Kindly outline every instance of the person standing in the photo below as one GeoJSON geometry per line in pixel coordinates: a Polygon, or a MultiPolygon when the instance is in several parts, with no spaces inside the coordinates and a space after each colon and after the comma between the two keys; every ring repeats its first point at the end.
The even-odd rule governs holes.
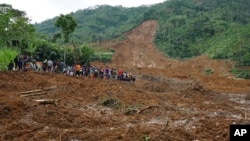
{"type": "Polygon", "coordinates": [[[105,70],[105,77],[106,79],[110,79],[110,70],[108,66],[107,66],[105,70]]]}
{"type": "Polygon", "coordinates": [[[46,59],[42,62],[42,66],[43,72],[46,72],[47,66],[47,59],[46,59]]]}
{"type": "Polygon", "coordinates": [[[74,70],[75,68],[75,75],[76,77],[80,76],[80,71],[81,67],[78,63],[76,64],[74,70]]]}
{"type": "Polygon", "coordinates": [[[22,70],[23,66],[23,62],[21,58],[18,60],[18,69],[19,71],[22,70]]]}
{"type": "Polygon", "coordinates": [[[14,64],[12,60],[11,60],[8,65],[7,68],[8,66],[8,71],[13,71],[14,64]]]}
{"type": "Polygon", "coordinates": [[[52,72],[53,64],[52,60],[50,58],[47,63],[48,67],[48,72],[52,72]]]}
{"type": "Polygon", "coordinates": [[[63,61],[61,61],[59,65],[59,69],[61,73],[64,73],[64,69],[66,69],[66,68],[63,61]]]}
{"type": "Polygon", "coordinates": [[[17,54],[16,57],[14,59],[15,67],[14,65],[15,70],[17,70],[18,64],[18,59],[19,61],[17,54]]]}

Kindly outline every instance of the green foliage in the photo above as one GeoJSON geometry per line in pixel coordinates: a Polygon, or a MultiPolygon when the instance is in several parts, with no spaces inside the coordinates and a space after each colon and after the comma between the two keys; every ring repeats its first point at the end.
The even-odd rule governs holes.
{"type": "MultiPolygon", "coordinates": [[[[143,21],[143,11],[144,11],[150,8],[147,7],[129,8],[120,7],[122,6],[113,7],[107,5],[103,5],[92,8],[91,8],[83,10],[79,10],[76,12],[70,15],[76,19],[77,25],[76,29],[72,34],[71,39],[73,39],[82,43],[83,43],[83,41],[86,43],[91,42],[95,42],[113,38],[120,35],[124,32],[130,30],[143,21]]],[[[45,21],[39,24],[35,24],[35,26],[38,32],[44,33],[50,36],[53,36],[54,34],[59,32],[56,28],[52,26],[54,24],[52,23],[56,21],[56,18],[53,18],[53,19],[45,21]]]]}
{"type": "Polygon", "coordinates": [[[205,68],[207,69],[204,69],[203,73],[206,75],[210,75],[214,72],[209,68],[205,68]]]}
{"type": "MultiPolygon", "coordinates": [[[[11,8],[5,13],[1,13],[0,16],[0,45],[3,46],[14,46],[18,47],[22,50],[28,47],[29,42],[33,39],[33,35],[35,31],[34,27],[28,22],[30,22],[28,18],[26,16],[25,12],[15,9],[13,9],[11,5],[7,5],[11,8]]],[[[6,5],[4,4],[0,4],[0,6],[6,5]]]]}
{"type": "Polygon", "coordinates": [[[145,135],[142,137],[144,141],[150,141],[150,137],[147,135],[145,135]]]}
{"type": "Polygon", "coordinates": [[[248,40],[250,36],[250,24],[248,24],[244,26],[235,26],[220,34],[211,38],[206,42],[208,47],[209,46],[211,47],[206,51],[207,55],[211,57],[211,58],[220,59],[231,59],[237,61],[238,61],[238,65],[247,66],[245,65],[250,65],[250,41],[248,40]]]}
{"type": "Polygon", "coordinates": [[[233,73],[234,76],[238,78],[250,79],[250,70],[238,69],[233,69],[232,68],[231,73],[233,73]]]}
{"type": "MultiPolygon", "coordinates": [[[[58,34],[60,33],[56,33],[53,37],[52,41],[56,42],[55,41],[60,37],[60,39],[62,36],[64,43],[68,43],[70,38],[70,34],[74,31],[77,26],[77,24],[75,20],[71,15],[67,14],[65,15],[61,14],[57,19],[55,22],[54,26],[61,29],[61,33],[60,31],[61,36],[58,34]]],[[[66,49],[64,46],[64,63],[68,64],[66,62],[69,56],[69,54],[67,58],[66,57],[66,49]]],[[[72,63],[70,62],[72,61],[68,62],[68,63],[72,63]]],[[[67,55],[69,53],[68,51],[67,55]]]]}
{"type": "Polygon", "coordinates": [[[89,59],[92,61],[97,60],[103,62],[110,62],[112,58],[113,54],[113,52],[95,52],[91,58],[89,59]]]}
{"type": "Polygon", "coordinates": [[[7,70],[7,65],[9,64],[10,60],[14,60],[14,59],[16,56],[18,54],[16,49],[10,48],[4,48],[0,47],[0,70],[7,70]]]}
{"type": "MultiPolygon", "coordinates": [[[[77,24],[74,18],[70,15],[69,14],[65,15],[61,14],[57,19],[54,25],[58,28],[62,29],[61,30],[61,33],[64,39],[64,43],[68,43],[69,41],[69,35],[74,32],[74,31],[77,26],[77,24]]],[[[58,38],[58,35],[57,36],[58,38]]]]}
{"type": "MultiPolygon", "coordinates": [[[[220,1],[206,2],[208,1],[203,0],[196,2],[190,0],[186,0],[178,1],[171,0],[166,2],[161,6],[155,6],[156,10],[161,13],[161,17],[158,18],[158,22],[160,23],[156,36],[155,42],[158,48],[163,51],[168,55],[175,58],[182,57],[180,58],[190,57],[206,53],[206,51],[213,47],[209,44],[216,41],[219,48],[215,48],[218,49],[222,48],[218,44],[225,46],[222,52],[226,53],[224,49],[231,43],[225,45],[221,40],[226,33],[230,32],[229,36],[236,37],[237,35],[229,30],[235,26],[240,27],[245,26],[247,22],[243,22],[246,21],[250,21],[250,17],[249,15],[240,20],[242,21],[234,21],[233,18],[235,17],[239,17],[241,14],[250,12],[247,6],[250,3],[241,1],[236,2],[231,0],[222,2],[220,1]],[[163,7],[166,12],[161,11],[159,7],[163,7]],[[232,9],[235,9],[236,12],[232,13],[232,9]]],[[[225,40],[230,40],[225,35],[225,40]]]]}
{"type": "MultiPolygon", "coordinates": [[[[250,33],[250,7],[249,9],[250,1],[221,0],[214,1],[200,0],[196,1],[190,0],[169,0],[162,3],[148,7],[144,6],[133,8],[125,8],[120,6],[114,7],[104,5],[79,11],[70,14],[75,18],[78,25],[74,33],[72,33],[71,39],[86,43],[93,42],[101,42],[102,40],[111,39],[115,37],[121,36],[121,34],[132,29],[141,23],[146,20],[153,19],[158,21],[158,25],[154,41],[158,49],[160,50],[170,57],[179,58],[185,58],[200,55],[205,53],[209,55],[210,57],[218,59],[232,59],[239,62],[240,65],[250,65],[250,39],[249,41],[250,33]]],[[[36,25],[35,26],[38,31],[46,34],[53,35],[57,32],[56,29],[51,26],[51,22],[56,20],[52,19],[36,25]]]]}
{"type": "Polygon", "coordinates": [[[73,52],[74,51],[68,48],[66,50],[66,58],[65,62],[67,65],[71,65],[72,66],[75,62],[75,57],[73,52]]]}
{"type": "Polygon", "coordinates": [[[98,104],[103,106],[108,107],[115,109],[117,109],[121,107],[121,103],[119,102],[120,101],[114,98],[109,97],[107,98],[101,99],[98,103],[98,104]]]}
{"type": "Polygon", "coordinates": [[[80,50],[80,58],[79,59],[81,60],[79,60],[82,64],[87,63],[91,60],[90,59],[94,54],[94,50],[86,45],[83,45],[80,50]]]}
{"type": "Polygon", "coordinates": [[[131,105],[127,107],[126,107],[124,111],[124,114],[128,115],[133,114],[137,112],[139,111],[137,110],[139,110],[141,106],[139,105],[131,105]]]}
{"type": "Polygon", "coordinates": [[[35,59],[38,61],[44,61],[46,59],[51,59],[53,61],[62,60],[61,55],[62,57],[61,53],[62,55],[62,49],[58,48],[60,47],[56,45],[48,42],[44,40],[38,40],[34,43],[35,45],[33,46],[36,46],[34,53],[35,53],[35,59]]]}

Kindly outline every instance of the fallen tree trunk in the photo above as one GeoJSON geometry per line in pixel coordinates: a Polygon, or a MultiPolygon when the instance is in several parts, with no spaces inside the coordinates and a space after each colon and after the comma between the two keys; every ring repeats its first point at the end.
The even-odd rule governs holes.
{"type": "Polygon", "coordinates": [[[40,95],[46,95],[48,93],[44,92],[38,92],[40,93],[35,93],[27,94],[19,95],[22,97],[37,96],[40,95]]]}
{"type": "Polygon", "coordinates": [[[33,90],[21,92],[18,94],[28,94],[37,92],[41,92],[43,90],[41,89],[36,89],[38,90],[33,90]]]}
{"type": "Polygon", "coordinates": [[[59,105],[58,104],[58,101],[62,100],[60,99],[41,99],[39,100],[33,100],[35,101],[42,105],[51,104],[55,106],[59,105]]]}
{"type": "Polygon", "coordinates": [[[17,93],[19,94],[23,94],[21,95],[27,94],[39,92],[46,91],[48,91],[56,88],[56,86],[52,86],[50,87],[49,87],[41,89],[31,90],[17,93]]]}

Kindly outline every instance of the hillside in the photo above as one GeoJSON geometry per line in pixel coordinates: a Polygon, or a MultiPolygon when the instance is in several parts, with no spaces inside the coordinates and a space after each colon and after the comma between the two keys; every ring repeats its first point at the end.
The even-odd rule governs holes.
{"type": "MultiPolygon", "coordinates": [[[[190,51],[179,49],[185,39],[175,37],[181,37],[184,26],[171,27],[171,33],[161,27],[164,22],[157,18],[149,18],[150,14],[146,14],[146,19],[137,19],[138,23],[129,25],[122,31],[117,24],[117,36],[109,40],[104,40],[89,44],[91,45],[114,51],[111,61],[105,63],[97,61],[91,62],[91,65],[121,69],[136,76],[136,82],[129,82],[112,79],[91,78],[86,76],[82,77],[69,76],[59,73],[38,72],[28,71],[0,72],[0,140],[9,141],[31,140],[38,141],[97,141],[101,140],[142,141],[183,141],[216,140],[220,141],[229,140],[230,136],[230,124],[250,124],[250,81],[234,77],[230,72],[236,63],[227,59],[221,60],[212,59],[208,57],[227,58],[227,53],[231,58],[243,56],[247,58],[248,41],[246,40],[249,36],[248,23],[232,22],[235,27],[226,29],[205,38],[194,35],[195,41],[190,45],[197,50],[207,48],[204,52],[197,53],[195,57],[183,59],[181,53],[190,51]],[[179,42],[175,45],[168,42],[170,38],[179,42]],[[169,51],[173,51],[172,57],[179,59],[172,59],[169,51]],[[166,50],[161,47],[165,46],[166,50]]],[[[227,1],[223,0],[209,3],[201,0],[188,1],[198,4],[203,3],[198,10],[205,12],[210,8],[202,9],[205,5],[228,5],[227,1]]],[[[140,7],[144,9],[156,8],[160,11],[164,9],[171,12],[166,6],[174,6],[182,1],[177,0],[150,7],[140,7]]],[[[41,50],[46,50],[48,44],[41,44],[41,50]]],[[[182,8],[177,7],[175,12],[180,13],[182,8]]],[[[104,11],[108,6],[101,6],[104,11]]],[[[50,24],[53,25],[53,20],[49,20],[50,24]]],[[[233,4],[240,3],[244,1],[238,1],[233,4]]],[[[44,33],[48,28],[44,26],[44,33]]],[[[163,13],[156,17],[164,16],[163,13]]],[[[94,11],[100,8],[89,10],[94,11]]],[[[55,29],[51,26],[50,30],[55,29]]],[[[79,30],[75,32],[83,32],[79,30]]]]}
{"type": "MultiPolygon", "coordinates": [[[[242,1],[224,0],[209,2],[205,0],[170,0],[160,4],[149,6],[143,6],[135,8],[113,7],[106,5],[99,6],[83,10],[79,10],[71,14],[77,21],[78,26],[76,30],[72,35],[72,40],[82,43],[101,42],[119,37],[119,40],[123,40],[122,34],[133,29],[135,27],[148,20],[156,20],[158,24],[154,40],[156,47],[165,55],[176,58],[187,58],[203,54],[207,54],[209,57],[217,59],[230,59],[239,61],[238,65],[250,65],[249,61],[250,42],[248,39],[250,35],[250,20],[249,1],[242,1]]],[[[38,32],[51,36],[59,31],[54,26],[55,18],[35,25],[38,32]]]]}
{"type": "Polygon", "coordinates": [[[76,140],[81,141],[85,140],[92,141],[102,140],[143,141],[150,139],[152,141],[164,141],[169,140],[174,141],[215,140],[229,140],[229,130],[231,124],[250,124],[249,109],[250,102],[249,98],[250,84],[250,80],[235,79],[229,72],[233,64],[230,60],[213,60],[204,55],[187,59],[184,61],[171,59],[164,56],[155,46],[153,41],[155,36],[158,25],[157,20],[147,20],[131,30],[123,34],[123,40],[115,40],[103,42],[102,45],[105,48],[110,48],[115,50],[111,63],[90,62],[97,67],[106,66],[122,69],[136,75],[136,81],[133,83],[111,79],[107,79],[83,77],[73,77],[61,74],[42,72],[0,72],[0,140],[8,141],[31,140],[39,140],[61,141],[76,140]]]}
{"type": "Polygon", "coordinates": [[[42,72],[0,72],[0,140],[10,141],[27,140],[54,140],[58,141],[79,140],[127,140],[144,141],[149,139],[153,141],[161,141],[169,140],[173,141],[214,140],[229,140],[229,134],[230,124],[248,124],[250,121],[249,116],[249,102],[250,80],[235,79],[229,72],[233,62],[226,60],[212,60],[204,55],[181,61],[168,58],[161,54],[154,45],[153,41],[158,25],[156,20],[149,20],[144,22],[132,30],[123,34],[124,40],[117,40],[103,43],[103,47],[107,48],[111,48],[115,50],[113,58],[111,63],[90,62],[97,67],[104,66],[108,66],[127,71],[136,75],[136,79],[135,83],[128,82],[111,79],[106,79],[83,77],[72,77],[61,74],[42,72]],[[207,70],[212,70],[209,74],[207,70]]]}

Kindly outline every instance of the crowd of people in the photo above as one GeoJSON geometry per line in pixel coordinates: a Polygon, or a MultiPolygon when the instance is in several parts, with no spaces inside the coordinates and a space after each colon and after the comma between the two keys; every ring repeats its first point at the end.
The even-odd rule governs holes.
{"type": "Polygon", "coordinates": [[[31,56],[21,55],[22,56],[17,56],[14,58],[14,62],[12,59],[9,63],[7,67],[8,69],[8,71],[17,71],[15,70],[22,71],[27,71],[30,66],[30,62],[32,64],[34,64],[33,68],[34,66],[34,68],[31,69],[34,69],[35,67],[35,62],[36,63],[32,58],[31,56]]]}
{"type": "Polygon", "coordinates": [[[88,65],[86,64],[81,66],[80,64],[76,64],[73,66],[69,66],[66,68],[64,68],[63,73],[66,75],[74,76],[79,77],[86,77],[95,78],[108,79],[112,79],[135,82],[136,78],[134,74],[133,76],[132,73],[127,72],[120,69],[109,68],[107,65],[106,68],[103,68],[102,66],[98,68],[98,67],[92,65],[88,65]]]}
{"type": "Polygon", "coordinates": [[[65,75],[79,77],[99,78],[104,79],[113,79],[132,82],[135,82],[136,78],[134,74],[133,76],[132,73],[127,72],[120,69],[110,68],[107,65],[104,69],[102,66],[98,67],[91,65],[87,64],[81,65],[78,63],[76,63],[72,66],[67,66],[61,61],[62,62],[58,61],[53,62],[50,58],[49,60],[45,59],[43,62],[39,62],[32,59],[32,57],[26,56],[16,56],[14,59],[14,63],[12,59],[8,66],[8,70],[11,71],[36,71],[54,73],[62,73],[65,75]]]}

